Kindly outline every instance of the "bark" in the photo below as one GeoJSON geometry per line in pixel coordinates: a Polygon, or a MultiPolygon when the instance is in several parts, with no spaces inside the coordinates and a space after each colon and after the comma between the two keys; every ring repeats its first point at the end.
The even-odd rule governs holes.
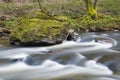
{"type": "Polygon", "coordinates": [[[95,10],[97,5],[97,0],[95,0],[94,3],[93,7],[94,7],[95,10]]]}
{"type": "Polygon", "coordinates": [[[95,0],[93,3],[92,0],[85,0],[86,8],[88,17],[89,15],[91,19],[96,20],[98,18],[97,7],[96,9],[97,1],[98,0],[95,0]]]}

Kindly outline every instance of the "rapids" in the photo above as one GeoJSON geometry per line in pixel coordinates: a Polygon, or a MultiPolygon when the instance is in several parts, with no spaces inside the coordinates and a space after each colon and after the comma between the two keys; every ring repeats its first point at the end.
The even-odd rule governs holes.
{"type": "Polygon", "coordinates": [[[26,48],[21,47],[19,48],[3,49],[2,44],[0,47],[0,80],[120,80],[120,54],[120,41],[119,43],[120,37],[120,33],[118,32],[106,32],[104,33],[82,33],[78,38],[76,41],[63,41],[63,43],[51,46],[43,47],[24,47],[26,48]]]}

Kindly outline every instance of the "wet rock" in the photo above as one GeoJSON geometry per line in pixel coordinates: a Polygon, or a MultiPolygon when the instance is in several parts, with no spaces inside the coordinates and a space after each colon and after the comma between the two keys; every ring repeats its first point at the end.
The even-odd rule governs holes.
{"type": "Polygon", "coordinates": [[[4,16],[0,16],[0,21],[5,21],[6,19],[6,17],[4,16]]]}
{"type": "Polygon", "coordinates": [[[105,65],[111,70],[115,73],[119,72],[118,71],[118,69],[115,62],[113,61],[106,61],[108,62],[104,62],[104,66],[105,65]]]}
{"type": "Polygon", "coordinates": [[[10,41],[11,46],[12,45],[23,46],[46,46],[58,44],[62,43],[62,39],[51,40],[43,38],[44,39],[38,40],[29,41],[25,42],[20,42],[22,41],[15,39],[17,40],[14,40],[10,41]]]}
{"type": "Polygon", "coordinates": [[[51,55],[49,54],[34,54],[36,55],[31,55],[27,57],[24,61],[26,64],[34,66],[39,65],[44,61],[47,59],[49,59],[47,58],[51,55]]]}
{"type": "Polygon", "coordinates": [[[0,29],[0,37],[4,36],[3,35],[3,32],[1,27],[0,29]]]}
{"type": "Polygon", "coordinates": [[[3,28],[2,31],[3,29],[3,33],[8,34],[12,33],[11,32],[9,29],[3,28]]]}
{"type": "Polygon", "coordinates": [[[16,28],[11,32],[9,36],[9,41],[10,39],[11,44],[15,44],[16,46],[16,42],[18,46],[18,43],[22,45],[28,46],[29,45],[35,46],[36,45],[51,45],[61,43],[61,40],[56,40],[59,38],[61,38],[62,40],[61,34],[62,36],[62,32],[66,29],[63,28],[67,27],[64,25],[67,23],[57,21],[55,20],[43,20],[35,18],[36,19],[30,19],[22,20],[21,23],[22,21],[21,25],[16,28]]]}
{"type": "Polygon", "coordinates": [[[93,27],[89,27],[89,31],[91,32],[94,32],[95,30],[95,28],[93,27]]]}
{"type": "MultiPolygon", "coordinates": [[[[25,43],[21,42],[20,45],[27,46],[46,46],[58,44],[62,43],[62,39],[56,40],[52,41],[54,40],[47,40],[43,39],[41,40],[33,41],[23,42],[25,43]]],[[[17,44],[19,44],[18,42],[17,44]]]]}
{"type": "Polygon", "coordinates": [[[10,30],[3,28],[0,27],[0,37],[8,37],[9,33],[10,35],[10,30]]]}

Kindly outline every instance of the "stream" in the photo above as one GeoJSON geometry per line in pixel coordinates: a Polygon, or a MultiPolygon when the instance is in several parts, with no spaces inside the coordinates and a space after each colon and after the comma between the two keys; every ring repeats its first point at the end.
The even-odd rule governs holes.
{"type": "Polygon", "coordinates": [[[41,47],[11,47],[13,46],[5,47],[1,42],[0,49],[0,80],[120,80],[120,32],[92,32],[90,33],[80,33],[76,41],[63,41],[63,43],[51,46],[41,47]]]}

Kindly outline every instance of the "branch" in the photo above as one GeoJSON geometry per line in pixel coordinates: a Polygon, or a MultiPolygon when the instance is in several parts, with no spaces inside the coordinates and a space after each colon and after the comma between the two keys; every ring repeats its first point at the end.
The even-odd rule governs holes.
{"type": "Polygon", "coordinates": [[[51,17],[54,17],[48,13],[50,12],[45,11],[44,8],[43,9],[41,2],[44,0],[37,0],[39,5],[39,7],[41,11],[42,12],[47,15],[51,17]]]}
{"type": "Polygon", "coordinates": [[[39,7],[41,10],[42,11],[43,11],[42,4],[41,5],[42,0],[37,0],[39,5],[39,7]]]}

